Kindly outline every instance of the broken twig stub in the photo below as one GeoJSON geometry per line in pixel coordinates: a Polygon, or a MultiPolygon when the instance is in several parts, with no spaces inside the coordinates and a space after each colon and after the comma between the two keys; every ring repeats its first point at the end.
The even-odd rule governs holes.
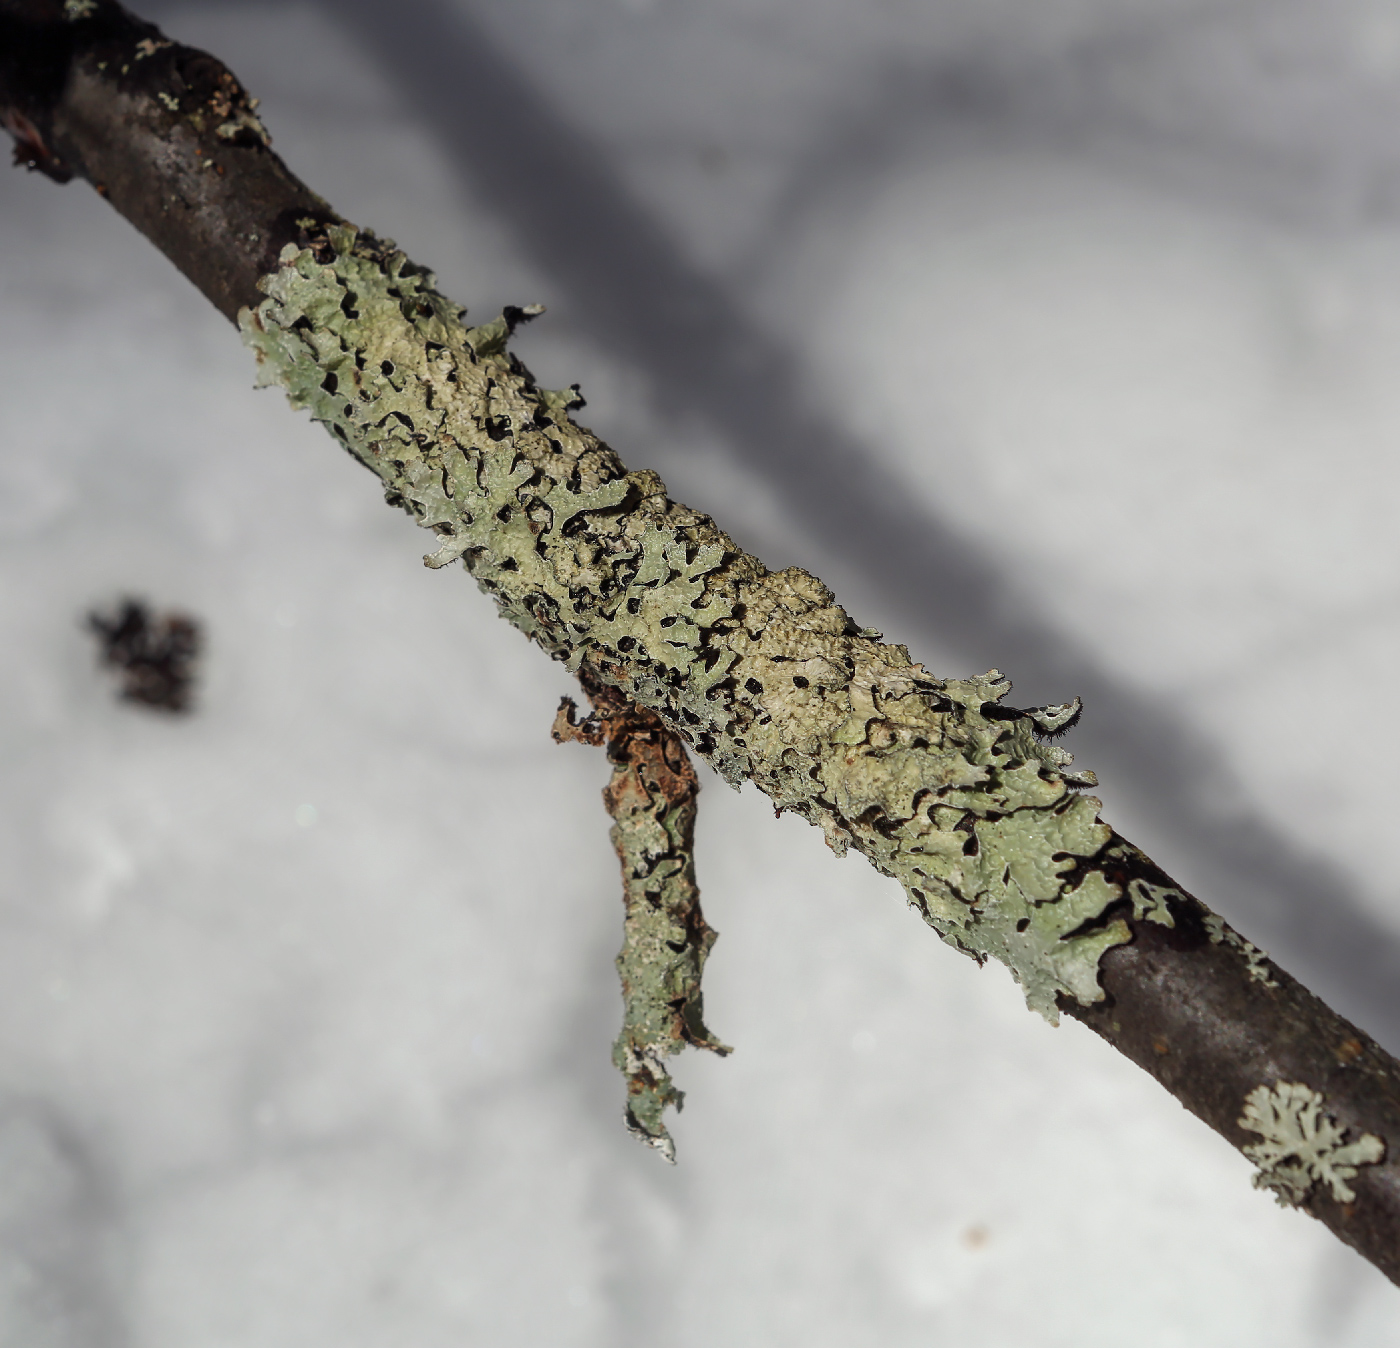
{"type": "Polygon", "coordinates": [[[629,704],[615,689],[597,681],[584,670],[579,671],[594,710],[581,722],[575,721],[576,704],[564,698],[552,729],[555,741],[606,745],[612,773],[602,798],[614,822],[610,835],[621,864],[625,913],[623,945],[616,961],[624,1002],[623,1028],[613,1047],[613,1061],[627,1081],[626,1123],[631,1132],[674,1163],[676,1149],[662,1118],[668,1105],[681,1109],[684,1095],[673,1083],[664,1061],[688,1044],[725,1055],[732,1051],[711,1034],[703,1022],[702,970],[717,934],[705,923],[695,877],[694,831],[699,784],[683,743],[653,713],[629,704]]]}

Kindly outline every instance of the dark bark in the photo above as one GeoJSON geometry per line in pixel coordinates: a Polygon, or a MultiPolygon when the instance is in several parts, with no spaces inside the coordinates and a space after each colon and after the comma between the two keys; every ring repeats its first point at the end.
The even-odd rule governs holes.
{"type": "MultiPolygon", "coordinates": [[[[228,318],[261,298],[256,281],[273,269],[284,244],[314,245],[336,213],[291,174],[269,147],[247,96],[227,69],[210,55],[164,41],[157,30],[108,0],[65,5],[59,0],[0,0],[0,118],[16,139],[16,160],[59,181],[83,176],[176,264],[228,318]]],[[[1389,1144],[1383,1162],[1363,1166],[1351,1181],[1355,1202],[1337,1202],[1323,1183],[1314,1184],[1301,1206],[1400,1283],[1400,1062],[1228,930],[1193,898],[1169,900],[1174,927],[1122,913],[1134,933],[1131,943],[1110,949],[1100,964],[1105,1000],[1088,1007],[1062,1002],[1062,1007],[1155,1077],[1187,1107],[1239,1148],[1260,1140],[1240,1124],[1245,1098],[1259,1087],[1298,1081],[1325,1097],[1325,1109],[1355,1139],[1373,1133],[1389,1144]]],[[[1139,852],[1111,847],[1082,869],[1099,869],[1126,892],[1134,880],[1165,888],[1171,881],[1139,852]]]]}
{"type": "Polygon", "coordinates": [[[270,147],[251,100],[231,72],[212,55],[166,40],[157,29],[109,0],[95,0],[86,16],[69,19],[63,0],[5,0],[0,6],[0,118],[15,137],[15,161],[61,182],[81,176],[159,248],[231,322],[241,307],[258,303],[257,279],[275,268],[280,250],[341,218],[292,174],[270,147]]]}
{"type": "MultiPolygon", "coordinates": [[[[1207,920],[1219,923],[1205,906],[1193,899],[1173,905],[1175,927],[1129,919],[1133,942],[1108,950],[1100,965],[1105,1000],[1087,1007],[1061,999],[1061,1010],[1081,1021],[1159,1081],[1177,1100],[1240,1149],[1260,1138],[1240,1127],[1241,1101],[1261,1083],[1303,1082],[1324,1095],[1328,1111],[1356,1137],[1368,1131],[1388,1141],[1383,1164],[1363,1166],[1349,1183],[1356,1195],[1355,1203],[1337,1203],[1324,1185],[1315,1185],[1302,1207],[1400,1284],[1400,1062],[1272,962],[1241,952],[1239,938],[1224,927],[1224,939],[1213,939],[1207,920]]],[[[1155,884],[1172,884],[1152,863],[1143,858],[1105,870],[1110,878],[1125,885],[1136,876],[1155,884]]]]}

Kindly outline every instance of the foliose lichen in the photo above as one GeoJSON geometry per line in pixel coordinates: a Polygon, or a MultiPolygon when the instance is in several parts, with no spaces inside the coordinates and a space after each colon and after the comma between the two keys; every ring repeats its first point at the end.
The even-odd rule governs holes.
{"type": "Polygon", "coordinates": [[[1271,971],[1269,957],[1263,951],[1243,937],[1231,927],[1218,914],[1208,913],[1203,919],[1209,940],[1216,945],[1223,944],[1239,953],[1245,961],[1249,978],[1269,988],[1276,988],[1280,986],[1271,971]]]}
{"type": "Polygon", "coordinates": [[[1262,1084],[1248,1095],[1238,1125],[1244,1130],[1262,1135],[1262,1141],[1244,1146],[1243,1153],[1260,1167],[1253,1185],[1271,1190],[1280,1206],[1296,1206],[1305,1200],[1315,1184],[1324,1183],[1338,1203],[1354,1202],[1356,1195],[1346,1182],[1356,1177],[1358,1167],[1379,1162],[1385,1154],[1384,1140],[1367,1132],[1354,1142],[1344,1142],[1346,1132],[1326,1110],[1323,1095],[1302,1083],[1277,1082],[1273,1088],[1262,1084]]]}
{"type": "Polygon", "coordinates": [[[979,960],[992,956],[1009,966],[1033,1008],[1054,1022],[1058,996],[1086,1004],[1102,998],[1096,971],[1104,951],[1131,938],[1125,912],[1170,913],[1148,889],[1127,896],[1095,866],[1112,838],[1068,753],[1046,741],[1077,716],[1078,703],[1021,711],[1002,705],[1010,686],[995,670],[966,680],[937,677],[848,616],[820,580],[796,567],[774,572],[738,548],[710,518],[671,500],[654,472],[628,472],[611,449],[571,419],[578,392],[542,390],[506,347],[511,330],[531,312],[517,309],[475,328],[393,244],[345,226],[328,229],[310,248],[284,250],[278,270],[261,281],[267,299],[239,317],[266,384],[278,384],[382,480],[387,497],[438,537],[429,567],[461,560],[508,620],[573,670],[583,667],[659,716],[733,785],[752,779],[775,803],[820,827],[837,852],[852,846],[904,886],[912,906],[947,940],[979,960]]]}
{"type": "Polygon", "coordinates": [[[624,1120],[630,1132],[674,1164],[676,1150],[662,1117],[668,1105],[680,1110],[685,1097],[670,1077],[665,1061],[688,1045],[726,1055],[730,1052],[704,1025],[701,982],[704,965],[717,936],[703,916],[695,874],[694,830],[699,783],[682,742],[655,714],[628,702],[618,690],[584,679],[594,711],[580,723],[572,699],[564,699],[554,724],[554,739],[606,745],[612,771],[603,801],[614,822],[610,837],[621,864],[624,905],[623,945],[616,962],[623,993],[623,1026],[613,1048],[613,1060],[626,1082],[628,1094],[624,1120]]]}

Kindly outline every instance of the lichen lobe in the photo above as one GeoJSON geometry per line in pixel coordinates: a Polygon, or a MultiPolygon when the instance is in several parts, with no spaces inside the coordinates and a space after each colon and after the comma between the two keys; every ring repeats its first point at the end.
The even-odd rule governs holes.
{"type": "Polygon", "coordinates": [[[1170,920],[1164,895],[1124,894],[1099,865],[1112,837],[1069,754],[1048,742],[1078,716],[1078,702],[1020,712],[1002,705],[1010,686],[995,670],[967,680],[938,678],[849,617],[822,582],[796,567],[774,572],[739,549],[709,518],[671,500],[654,472],[628,472],[611,449],[571,419],[577,393],[542,390],[506,347],[512,329],[530,313],[517,309],[474,329],[394,245],[348,227],[330,228],[320,247],[284,250],[279,269],[261,282],[268,298],[239,321],[261,364],[261,382],[279,384],[382,480],[387,497],[438,537],[430,567],[460,560],[507,618],[552,655],[654,712],[733,785],[752,779],[776,804],[818,825],[837,852],[853,846],[901,885],[922,917],[960,950],[1007,964],[1033,1007],[1054,1022],[1059,998],[1099,1001],[1098,962],[1106,950],[1132,938],[1125,917],[1134,910],[1170,920]]]}
{"type": "Polygon", "coordinates": [[[1203,921],[1208,938],[1213,945],[1223,945],[1239,954],[1244,959],[1248,978],[1266,988],[1277,989],[1280,985],[1273,976],[1271,963],[1267,954],[1234,930],[1217,914],[1207,913],[1203,921]]]}
{"type": "Polygon", "coordinates": [[[1254,1178],[1255,1187],[1271,1189],[1280,1206],[1297,1206],[1306,1200],[1316,1184],[1324,1184],[1338,1203],[1352,1203],[1357,1197],[1347,1182],[1355,1178],[1358,1167],[1378,1163],[1386,1153],[1383,1139],[1367,1132],[1354,1142],[1345,1142],[1346,1130],[1326,1111],[1324,1095],[1301,1083],[1277,1082],[1273,1088],[1262,1084],[1247,1096],[1238,1127],[1261,1136],[1261,1141],[1243,1146],[1243,1153],[1260,1167],[1254,1178]]]}

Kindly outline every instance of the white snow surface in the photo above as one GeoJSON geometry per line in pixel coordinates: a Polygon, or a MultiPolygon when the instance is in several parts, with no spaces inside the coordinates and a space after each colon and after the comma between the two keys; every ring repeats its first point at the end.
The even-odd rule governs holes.
{"type": "MultiPolygon", "coordinates": [[[[1008,976],[946,950],[859,858],[836,863],[814,832],[705,776],[699,875],[719,941],[707,973],[707,1018],[735,1055],[682,1057],[677,1168],[625,1137],[613,1068],[620,891],[601,804],[602,754],[548,739],[567,676],[502,622],[461,572],[424,571],[425,537],[382,504],[372,478],[267,390],[226,322],[94,193],[0,174],[0,706],[0,1348],[826,1347],[830,1346],[1368,1348],[1400,1337],[1400,1293],[1317,1224],[1250,1189],[1248,1162],[1084,1029],[1031,1016],[1008,976]],[[198,613],[210,637],[195,714],[175,719],[117,703],[81,621],[124,593],[198,613]]],[[[260,5],[169,3],[152,12],[174,36],[220,53],[247,82],[290,165],[349,216],[394,237],[482,320],[507,301],[551,306],[519,346],[546,384],[583,380],[589,424],[770,562],[816,570],[856,614],[949,675],[1004,668],[1022,705],[1086,694],[1086,721],[1068,745],[1102,776],[1106,818],[1393,1049],[1400,1046],[1400,900],[1394,864],[1400,723],[1388,708],[1400,653],[1400,217],[1400,10],[1393,3],[1212,0],[464,0],[260,5]],[[577,221],[498,190],[502,161],[473,157],[487,139],[520,164],[560,146],[586,173],[577,221]],[[830,430],[805,497],[766,432],[804,417],[830,430]],[[725,344],[776,372],[765,411],[714,376],[725,344]],[[963,603],[936,566],[909,575],[904,549],[920,538],[972,568],[963,603]]]]}

